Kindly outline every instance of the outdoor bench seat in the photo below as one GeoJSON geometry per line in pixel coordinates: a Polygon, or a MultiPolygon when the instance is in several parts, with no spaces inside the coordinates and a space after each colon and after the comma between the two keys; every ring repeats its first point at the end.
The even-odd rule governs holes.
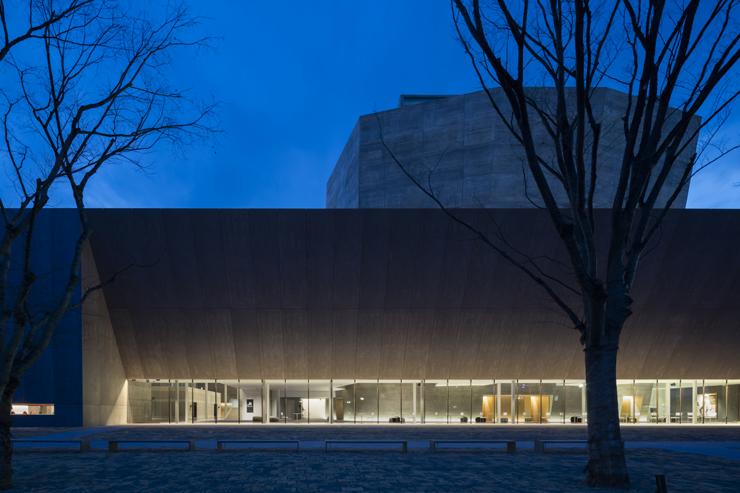
{"type": "Polygon", "coordinates": [[[329,440],[325,442],[325,451],[328,452],[331,450],[331,444],[401,444],[403,453],[407,453],[407,441],[397,440],[329,440]]]}
{"type": "Polygon", "coordinates": [[[195,440],[109,440],[109,452],[119,452],[119,444],[123,443],[136,444],[188,444],[188,451],[195,451],[195,440]]]}
{"type": "Polygon", "coordinates": [[[544,454],[546,444],[550,444],[554,443],[559,444],[586,444],[589,442],[586,440],[534,440],[534,449],[535,453],[539,453],[544,454]]]}
{"type": "Polygon", "coordinates": [[[218,452],[224,452],[225,448],[224,445],[227,444],[295,444],[295,452],[300,452],[300,442],[297,440],[218,440],[217,443],[217,448],[218,452]]]}
{"type": "Polygon", "coordinates": [[[507,446],[507,453],[512,454],[516,453],[516,441],[506,440],[430,440],[430,448],[433,453],[436,453],[439,444],[494,444],[505,443],[507,446]]]}
{"type": "Polygon", "coordinates": [[[54,443],[58,443],[67,444],[74,443],[79,444],[80,450],[81,453],[90,452],[90,439],[84,439],[74,440],[76,439],[64,440],[43,439],[37,438],[39,439],[11,439],[11,447],[13,447],[15,443],[32,444],[37,445],[41,447],[46,446],[46,444],[54,443]]]}

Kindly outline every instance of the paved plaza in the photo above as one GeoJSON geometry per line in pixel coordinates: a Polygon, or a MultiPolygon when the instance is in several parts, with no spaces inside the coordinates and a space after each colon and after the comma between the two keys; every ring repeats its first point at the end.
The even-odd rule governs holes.
{"type": "MultiPolygon", "coordinates": [[[[535,454],[530,443],[538,438],[585,439],[585,426],[377,426],[304,426],[152,425],[81,429],[14,429],[15,437],[90,438],[93,444],[92,452],[84,454],[56,449],[35,450],[18,448],[14,457],[16,491],[337,491],[403,491],[434,492],[480,491],[592,491],[585,484],[586,452],[582,447],[548,449],[548,455],[535,454]],[[458,449],[435,454],[429,452],[429,439],[512,439],[518,442],[517,454],[511,456],[500,449],[493,451],[458,449]],[[216,453],[215,441],[219,439],[269,439],[300,439],[301,453],[234,450],[223,453],[216,453]],[[406,455],[390,449],[366,449],[348,452],[325,453],[322,441],[332,439],[409,440],[409,450],[406,455]],[[115,454],[107,452],[107,440],[196,439],[196,452],[188,453],[174,447],[146,449],[135,446],[115,454]]],[[[628,462],[634,491],[655,491],[654,474],[666,474],[670,491],[737,491],[740,474],[740,427],[680,426],[624,426],[628,462]],[[736,459],[716,456],[714,450],[736,453],[736,459]],[[665,450],[671,446],[684,451],[665,450]]]]}

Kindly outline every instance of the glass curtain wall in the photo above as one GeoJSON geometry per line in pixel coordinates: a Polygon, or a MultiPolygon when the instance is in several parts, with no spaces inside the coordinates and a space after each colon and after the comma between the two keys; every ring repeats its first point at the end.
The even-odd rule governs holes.
{"type": "MultiPolygon", "coordinates": [[[[490,423],[559,423],[584,423],[587,416],[585,382],[577,380],[335,380],[135,380],[128,380],[127,419],[129,423],[313,423],[427,423],[431,424],[490,423]]],[[[619,421],[625,424],[711,424],[740,423],[740,380],[617,380],[619,421]]]]}
{"type": "Polygon", "coordinates": [[[264,391],[265,401],[263,421],[273,423],[283,423],[287,422],[287,416],[285,410],[285,400],[286,384],[285,380],[264,380],[264,391]]]}
{"type": "Polygon", "coordinates": [[[495,385],[493,380],[471,380],[471,387],[472,404],[471,409],[471,421],[478,423],[484,423],[493,424],[495,419],[496,399],[495,385]]]}
{"type": "Polygon", "coordinates": [[[378,393],[379,389],[377,380],[356,380],[355,389],[355,423],[378,423],[379,402],[378,397],[378,393]]]}
{"type": "Polygon", "coordinates": [[[403,380],[401,383],[401,393],[402,397],[401,406],[401,418],[402,422],[409,424],[421,423],[421,399],[422,397],[421,380],[403,380]]]}
{"type": "Polygon", "coordinates": [[[217,396],[215,390],[215,381],[194,380],[192,388],[191,407],[191,418],[193,423],[210,422],[215,422],[214,409],[217,396]]]}
{"type": "Polygon", "coordinates": [[[700,408],[699,412],[702,417],[702,422],[710,424],[726,423],[727,419],[727,380],[703,380],[703,388],[700,394],[700,408]]]}
{"type": "Polygon", "coordinates": [[[701,422],[700,405],[700,399],[699,395],[701,391],[703,382],[702,380],[680,380],[680,423],[685,424],[697,424],[701,422]]]}
{"type": "Polygon", "coordinates": [[[586,386],[585,381],[579,380],[565,380],[563,393],[565,420],[566,423],[587,423],[587,409],[586,386]]]}
{"type": "Polygon", "coordinates": [[[541,383],[542,407],[542,412],[541,423],[564,423],[564,404],[563,400],[564,384],[564,380],[543,380],[541,383]]]}
{"type": "Polygon", "coordinates": [[[235,423],[240,423],[240,406],[238,380],[216,380],[216,389],[219,396],[219,401],[216,410],[216,422],[235,423]]]}
{"type": "Polygon", "coordinates": [[[540,380],[518,380],[516,387],[517,391],[516,402],[516,415],[515,422],[521,424],[540,423],[542,412],[542,402],[540,390],[540,380]]]}
{"type": "Polygon", "coordinates": [[[740,423],[740,380],[727,380],[727,423],[740,423]]]}
{"type": "Polygon", "coordinates": [[[282,409],[286,423],[309,423],[309,393],[308,380],[286,380],[285,384],[286,392],[282,409]]]}
{"type": "Polygon", "coordinates": [[[355,385],[354,380],[333,380],[333,423],[355,423],[355,385]]]}
{"type": "Polygon", "coordinates": [[[500,380],[502,381],[496,380],[497,392],[498,423],[506,424],[515,424],[516,408],[516,381],[500,380]]]}
{"type": "Polygon", "coordinates": [[[660,399],[660,395],[658,391],[658,384],[657,380],[634,380],[634,422],[640,424],[657,423],[658,415],[658,410],[660,399]]]}
{"type": "Polygon", "coordinates": [[[237,395],[239,411],[239,423],[263,423],[263,386],[261,380],[239,380],[237,386],[237,395]]]}
{"type": "Polygon", "coordinates": [[[448,423],[448,398],[449,390],[446,380],[426,380],[424,384],[424,423],[433,424],[448,423]]]}
{"type": "Polygon", "coordinates": [[[619,413],[619,419],[620,423],[635,423],[635,408],[640,406],[642,402],[641,398],[639,399],[639,403],[636,403],[634,397],[634,380],[617,380],[618,405],[619,413]]]}
{"type": "Polygon", "coordinates": [[[401,397],[401,383],[397,380],[378,380],[379,407],[379,423],[402,423],[401,397]]]}
{"type": "Polygon", "coordinates": [[[468,423],[471,421],[471,411],[472,403],[471,384],[471,380],[448,380],[448,389],[449,401],[448,405],[449,413],[449,417],[448,422],[453,424],[468,423]]]}
{"type": "Polygon", "coordinates": [[[309,380],[308,385],[308,403],[307,407],[308,421],[313,424],[318,423],[330,423],[331,409],[332,404],[330,394],[331,382],[327,380],[309,380]]]}

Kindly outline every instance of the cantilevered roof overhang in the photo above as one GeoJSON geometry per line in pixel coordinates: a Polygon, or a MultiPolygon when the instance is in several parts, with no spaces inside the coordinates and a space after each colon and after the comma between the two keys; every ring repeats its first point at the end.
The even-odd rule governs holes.
{"type": "MultiPolygon", "coordinates": [[[[538,286],[439,210],[390,209],[338,210],[92,209],[88,213],[95,231],[90,242],[98,275],[104,280],[133,261],[146,267],[132,268],[104,289],[105,300],[127,378],[220,379],[584,379],[583,355],[577,334],[538,286]]],[[[634,312],[623,332],[618,363],[619,379],[740,378],[740,210],[673,210],[667,216],[658,241],[642,262],[633,290],[634,312]]],[[[513,248],[535,260],[547,274],[567,279],[567,268],[547,259],[568,263],[546,211],[530,209],[456,210],[455,213],[485,230],[494,231],[497,225],[513,248]]],[[[597,212],[597,227],[606,230],[610,211],[597,212]]],[[[606,250],[605,236],[599,248],[606,250]]]]}

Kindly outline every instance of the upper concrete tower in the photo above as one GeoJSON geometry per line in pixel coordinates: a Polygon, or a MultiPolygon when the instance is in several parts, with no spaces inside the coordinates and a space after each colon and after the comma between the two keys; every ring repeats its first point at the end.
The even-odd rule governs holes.
{"type": "MultiPolygon", "coordinates": [[[[496,113],[484,91],[455,96],[400,96],[399,108],[360,117],[327,183],[326,208],[415,208],[436,206],[401,170],[381,143],[381,132],[387,145],[404,166],[426,183],[430,179],[433,189],[447,207],[528,208],[543,204],[525,161],[523,150],[496,113]]],[[[599,166],[596,183],[595,208],[611,208],[625,142],[622,119],[627,107],[627,94],[606,88],[597,88],[591,100],[596,117],[602,124],[599,148],[599,166]]],[[[696,147],[695,140],[684,151],[670,175],[656,206],[663,205],[673,190],[696,147]]],[[[541,157],[553,163],[555,159],[551,141],[541,124],[535,131],[535,138],[544,145],[540,147],[541,157]]],[[[554,107],[554,88],[530,88],[531,95],[543,105],[554,107]]],[[[509,107],[502,90],[493,88],[491,95],[502,110],[509,107]]],[[[561,186],[550,176],[557,199],[564,207],[568,204],[561,186]]],[[[673,208],[685,208],[688,190],[686,185],[674,204],[673,208]]]]}

